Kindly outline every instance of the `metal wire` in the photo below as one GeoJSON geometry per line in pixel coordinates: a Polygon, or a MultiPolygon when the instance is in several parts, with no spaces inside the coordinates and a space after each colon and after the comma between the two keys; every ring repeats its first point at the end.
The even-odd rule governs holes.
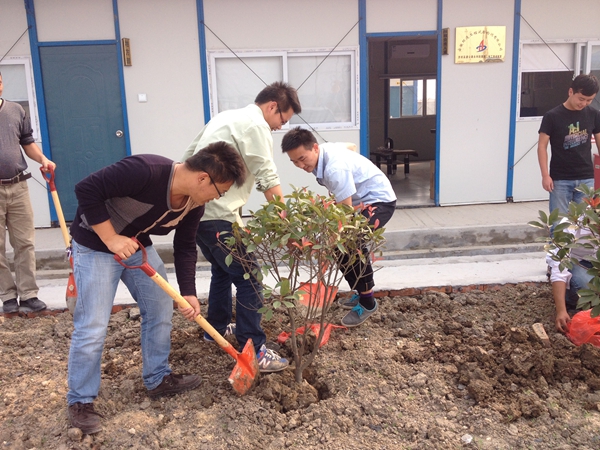
{"type": "MultiPolygon", "coordinates": [[[[209,31],[243,64],[266,86],[267,84],[255,71],[250,68],[247,63],[213,31],[206,23],[207,22],[202,21],[202,25],[209,31]]],[[[324,62],[336,49],[341,43],[360,22],[360,18],[338,42],[332,49],[315,68],[306,78],[296,89],[298,91],[318,69],[324,62]]],[[[312,131],[316,135],[325,142],[329,142],[325,138],[318,133],[300,114],[296,114],[312,131]]]]}
{"type": "Polygon", "coordinates": [[[8,50],[0,59],[0,63],[2,61],[15,46],[19,41],[31,27],[29,25],[25,30],[14,43],[8,50]]]}
{"type": "Polygon", "coordinates": [[[514,163],[510,168],[512,170],[533,148],[537,146],[538,142],[536,141],[525,153],[521,158],[514,163]]]}
{"type": "MultiPolygon", "coordinates": [[[[527,24],[532,30],[542,41],[563,65],[569,71],[571,70],[554,51],[550,46],[541,36],[535,29],[525,18],[522,14],[519,14],[520,16],[527,24]]],[[[575,74],[572,76],[575,77],[575,74]]]]}

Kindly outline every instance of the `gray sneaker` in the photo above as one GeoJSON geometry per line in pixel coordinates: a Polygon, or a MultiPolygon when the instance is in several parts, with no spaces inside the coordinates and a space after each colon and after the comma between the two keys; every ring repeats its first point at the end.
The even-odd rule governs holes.
{"type": "Polygon", "coordinates": [[[36,297],[29,299],[20,301],[20,307],[22,308],[26,308],[33,312],[41,311],[42,310],[46,309],[46,304],[40,300],[36,297]]]}
{"type": "Polygon", "coordinates": [[[18,312],[19,308],[16,297],[15,299],[12,299],[3,301],[3,312],[6,313],[13,313],[18,312]]]}
{"type": "Polygon", "coordinates": [[[373,309],[369,310],[365,309],[362,305],[358,304],[349,312],[341,319],[341,324],[347,327],[355,327],[360,325],[369,317],[378,310],[378,303],[375,299],[375,305],[373,309]]]}
{"type": "Polygon", "coordinates": [[[354,293],[351,298],[340,298],[338,301],[338,305],[343,309],[350,310],[352,309],[359,303],[360,297],[358,293],[354,293]]]}
{"type": "Polygon", "coordinates": [[[264,343],[259,350],[257,354],[258,365],[259,367],[259,372],[263,373],[267,373],[278,372],[283,370],[290,365],[287,359],[283,358],[276,352],[272,350],[267,348],[264,343]]]}

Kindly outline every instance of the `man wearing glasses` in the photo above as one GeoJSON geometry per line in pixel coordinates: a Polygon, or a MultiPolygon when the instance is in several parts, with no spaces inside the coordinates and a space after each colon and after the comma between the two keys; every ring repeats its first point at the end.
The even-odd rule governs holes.
{"type": "Polygon", "coordinates": [[[197,227],[205,206],[222,195],[234,185],[243,185],[246,175],[245,165],[237,150],[225,142],[214,142],[183,163],[178,163],[162,156],[145,154],[129,156],[86,177],[74,187],[79,206],[70,229],[73,240],[74,273],[78,296],[73,318],[74,325],[68,364],[68,414],[71,426],[81,429],[84,434],[98,433],[102,427],[93,403],[98,394],[101,381],[101,363],[104,341],[119,280],[124,282],[141,310],[142,377],[149,396],[153,399],[196,388],[201,382],[200,376],[173,374],[169,364],[173,308],[173,300],[141,270],[127,270],[114,260],[115,253],[130,267],[142,264],[142,255],[133,236],[146,248],[148,262],[163,278],[167,278],[165,267],[151,240],[151,235],[166,235],[174,230],[173,249],[175,272],[180,292],[191,306],[180,310],[187,319],[193,320],[200,312],[195,283],[197,256],[195,237],[197,227]]]}
{"type": "MultiPolygon", "coordinates": [[[[295,89],[283,82],[275,82],[263,89],[257,96],[254,103],[239,109],[223,111],[209,121],[190,145],[183,156],[184,161],[212,142],[224,141],[234,146],[243,158],[249,173],[243,186],[233,186],[225,196],[207,205],[196,234],[196,241],[204,256],[211,264],[211,281],[208,302],[207,321],[224,336],[234,334],[240,344],[252,339],[256,350],[260,372],[278,372],[289,365],[288,361],[266,346],[266,336],[260,325],[262,315],[258,313],[263,301],[260,285],[251,277],[245,280],[243,267],[235,260],[228,266],[225,262],[228,253],[219,242],[218,233],[231,231],[233,222],[241,224],[240,209],[246,204],[254,184],[269,202],[276,196],[283,196],[273,157],[273,142],[271,132],[279,129],[289,121],[293,115],[302,111],[295,89]],[[232,284],[236,285],[236,321],[232,324],[232,284]]],[[[212,343],[212,339],[206,332],[203,339],[212,343]]]]}

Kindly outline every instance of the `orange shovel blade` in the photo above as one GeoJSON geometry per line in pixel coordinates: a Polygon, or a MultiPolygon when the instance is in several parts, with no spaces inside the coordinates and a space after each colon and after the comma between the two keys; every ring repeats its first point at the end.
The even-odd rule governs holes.
{"type": "Polygon", "coordinates": [[[243,395],[251,389],[259,375],[259,370],[258,363],[253,343],[251,339],[249,339],[241,352],[236,354],[237,363],[233,369],[228,380],[231,384],[233,388],[239,395],[243,395]]]}

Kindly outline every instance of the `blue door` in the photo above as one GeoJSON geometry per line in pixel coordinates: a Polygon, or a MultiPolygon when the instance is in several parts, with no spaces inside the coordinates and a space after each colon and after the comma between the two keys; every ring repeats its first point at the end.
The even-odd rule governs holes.
{"type": "Polygon", "coordinates": [[[76,213],[77,202],[74,192],[74,185],[86,176],[126,156],[127,152],[121,91],[119,80],[118,66],[119,62],[116,45],[77,45],[44,47],[40,47],[40,58],[49,137],[49,143],[52,159],[57,165],[55,180],[62,208],[67,221],[72,221],[76,213]]]}

